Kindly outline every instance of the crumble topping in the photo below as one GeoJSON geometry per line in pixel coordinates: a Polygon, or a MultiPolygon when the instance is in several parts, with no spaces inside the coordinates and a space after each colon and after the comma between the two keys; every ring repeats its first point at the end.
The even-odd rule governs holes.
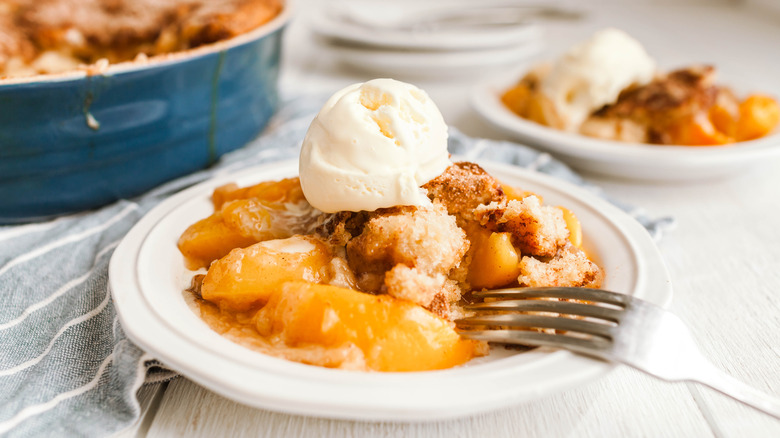
{"type": "Polygon", "coordinates": [[[671,127],[680,120],[692,119],[698,114],[706,114],[717,101],[736,111],[739,103],[731,91],[715,84],[716,71],[713,66],[704,65],[679,69],[657,77],[647,85],[625,89],[614,104],[608,105],[597,111],[593,115],[581,128],[586,133],[596,130],[594,123],[612,123],[617,127],[614,136],[620,136],[629,140],[665,144],[674,144],[671,127]]]}
{"type": "Polygon", "coordinates": [[[488,205],[483,205],[476,208],[475,215],[483,226],[492,231],[511,233],[514,242],[524,254],[547,257],[555,255],[558,249],[566,244],[569,234],[561,209],[548,206],[542,206],[538,197],[532,195],[519,200],[510,200],[503,203],[493,202],[488,205]]]}
{"type": "Polygon", "coordinates": [[[522,257],[520,264],[521,273],[518,280],[521,286],[538,287],[554,286],[567,287],[589,287],[598,288],[603,280],[603,271],[582,252],[569,243],[558,250],[554,257],[545,261],[529,256],[522,257]]]}
{"type": "Polygon", "coordinates": [[[449,167],[439,176],[422,186],[428,193],[429,198],[433,201],[443,204],[446,208],[448,213],[456,217],[458,221],[458,225],[462,226],[467,222],[474,219],[475,209],[481,205],[504,200],[505,196],[500,183],[477,164],[469,162],[458,162],[449,167]]]}
{"type": "Polygon", "coordinates": [[[459,265],[469,246],[464,231],[457,226],[455,217],[449,215],[442,205],[436,204],[427,208],[399,207],[371,212],[360,234],[346,244],[347,258],[358,279],[358,284],[361,290],[373,292],[385,292],[391,295],[404,298],[429,308],[435,296],[441,294],[439,305],[443,311],[460,298],[459,293],[453,293],[453,283],[446,278],[451,270],[459,265]],[[450,293],[444,291],[446,283],[450,293]]]}
{"type": "Polygon", "coordinates": [[[103,59],[113,63],[184,50],[225,39],[250,31],[278,15],[282,8],[282,0],[223,0],[219,1],[199,0],[7,0],[0,5],[0,76],[51,73],[68,70],[103,59]]]}

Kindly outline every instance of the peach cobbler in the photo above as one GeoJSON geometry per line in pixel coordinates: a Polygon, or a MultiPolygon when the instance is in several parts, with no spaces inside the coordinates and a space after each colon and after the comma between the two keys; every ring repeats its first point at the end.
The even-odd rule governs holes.
{"type": "Polygon", "coordinates": [[[579,133],[596,138],[639,143],[698,146],[726,144],[760,138],[772,132],[780,121],[780,107],[775,99],[756,93],[740,100],[728,87],[716,83],[716,69],[711,66],[694,66],[663,73],[656,72],[655,64],[638,42],[617,29],[606,29],[597,33],[589,40],[574,47],[555,63],[539,65],[526,74],[517,84],[502,94],[502,102],[512,111],[523,118],[561,130],[579,133]]]}
{"type": "Polygon", "coordinates": [[[180,51],[226,39],[249,31],[267,22],[279,14],[282,8],[282,0],[223,0],[219,1],[197,0],[0,0],[0,76],[20,76],[61,72],[92,64],[103,59],[113,63],[180,51]]]}
{"type": "Polygon", "coordinates": [[[386,78],[357,85],[334,95],[313,121],[303,145],[300,177],[266,182],[245,188],[230,184],[213,190],[214,214],[191,225],[179,238],[178,245],[190,269],[207,268],[206,274],[195,275],[189,296],[197,313],[216,331],[236,342],[264,353],[304,363],[335,368],[386,371],[407,371],[440,369],[459,365],[489,352],[485,343],[460,338],[451,321],[463,314],[462,305],[471,301],[471,291],[508,286],[601,286],[603,271],[581,250],[582,233],[575,215],[565,208],[544,205],[540,196],[503,185],[474,162],[450,162],[446,149],[446,126],[432,103],[420,89],[386,78]],[[364,155],[356,148],[360,139],[371,140],[364,155]],[[352,152],[339,158],[319,154],[327,150],[336,156],[345,149],[352,152]],[[311,184],[331,186],[328,191],[308,190],[311,184]],[[380,162],[364,159],[374,153],[385,154],[380,162]],[[412,191],[405,190],[403,181],[408,175],[412,191]],[[358,207],[371,204],[371,210],[358,207]],[[342,135],[347,145],[336,138],[342,135]]]}

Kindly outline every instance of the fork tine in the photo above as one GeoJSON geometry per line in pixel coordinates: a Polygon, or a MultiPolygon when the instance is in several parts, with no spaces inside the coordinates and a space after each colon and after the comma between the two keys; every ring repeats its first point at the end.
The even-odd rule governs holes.
{"type": "Polygon", "coordinates": [[[458,328],[466,328],[463,326],[472,326],[476,325],[491,326],[501,326],[531,328],[544,328],[560,330],[598,336],[611,339],[612,337],[614,325],[555,316],[526,315],[520,314],[501,314],[497,315],[482,315],[469,317],[456,320],[455,322],[458,328]]]}
{"type": "Polygon", "coordinates": [[[630,295],[621,294],[609,291],[597,289],[570,287],[541,287],[539,288],[529,287],[498,289],[472,292],[472,296],[483,298],[487,297],[506,298],[556,298],[575,299],[603,303],[620,306],[626,305],[631,299],[630,295]]]}
{"type": "Polygon", "coordinates": [[[552,334],[521,330],[457,330],[461,336],[472,339],[498,343],[538,346],[545,346],[559,348],[565,348],[585,354],[604,358],[608,358],[607,353],[609,350],[611,342],[603,338],[598,337],[586,338],[570,336],[563,334],[552,334]]]}
{"type": "Polygon", "coordinates": [[[484,303],[478,303],[464,306],[464,309],[478,311],[513,311],[536,312],[546,312],[588,317],[598,318],[618,323],[623,313],[622,310],[595,305],[560,301],[538,300],[503,300],[484,303]]]}

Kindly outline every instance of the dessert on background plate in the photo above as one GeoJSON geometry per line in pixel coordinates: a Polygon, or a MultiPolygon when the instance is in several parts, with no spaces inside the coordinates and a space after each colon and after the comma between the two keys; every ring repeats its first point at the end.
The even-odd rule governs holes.
{"type": "Polygon", "coordinates": [[[193,272],[193,285],[186,294],[194,310],[213,329],[233,341],[263,353],[309,364],[335,368],[384,371],[417,371],[453,367],[488,352],[486,344],[460,338],[450,321],[463,314],[461,303],[470,301],[470,291],[514,285],[540,286],[553,285],[600,287],[604,273],[581,249],[582,235],[576,216],[565,208],[545,205],[539,196],[502,184],[473,162],[451,163],[447,150],[447,126],[435,105],[420,88],[389,79],[378,79],[345,88],[332,96],[312,122],[303,143],[299,163],[299,178],[268,181],[247,187],[230,184],[216,188],[212,194],[213,214],[192,224],[180,237],[177,245],[193,272]]]}
{"type": "Polygon", "coordinates": [[[752,94],[740,100],[729,87],[716,83],[716,70],[713,66],[697,65],[666,72],[657,71],[655,62],[637,41],[619,29],[607,28],[596,33],[589,39],[574,46],[554,62],[535,66],[501,96],[502,103],[520,117],[563,131],[578,133],[596,138],[633,143],[697,146],[720,145],[756,139],[771,133],[780,121],[780,107],[774,98],[761,94],[752,94]]]}
{"type": "Polygon", "coordinates": [[[26,76],[67,71],[95,64],[102,60],[112,63],[144,59],[148,57],[181,51],[226,39],[248,32],[273,19],[282,9],[282,0],[225,0],[217,1],[195,0],[3,0],[0,4],[0,77],[26,76]]]}

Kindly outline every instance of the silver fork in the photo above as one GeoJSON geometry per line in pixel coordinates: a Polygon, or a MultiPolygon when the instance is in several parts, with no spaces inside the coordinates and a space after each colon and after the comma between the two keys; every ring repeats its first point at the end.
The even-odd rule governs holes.
{"type": "Polygon", "coordinates": [[[780,399],[751,387],[721,371],[701,355],[686,325],[675,315],[646,301],[623,294],[603,290],[561,287],[503,289],[475,292],[473,296],[479,298],[498,298],[498,300],[468,305],[465,309],[475,311],[475,315],[455,321],[459,332],[464,337],[500,343],[563,348],[585,355],[629,365],[643,372],[667,381],[691,381],[703,384],[747,405],[780,419],[780,399]]]}

